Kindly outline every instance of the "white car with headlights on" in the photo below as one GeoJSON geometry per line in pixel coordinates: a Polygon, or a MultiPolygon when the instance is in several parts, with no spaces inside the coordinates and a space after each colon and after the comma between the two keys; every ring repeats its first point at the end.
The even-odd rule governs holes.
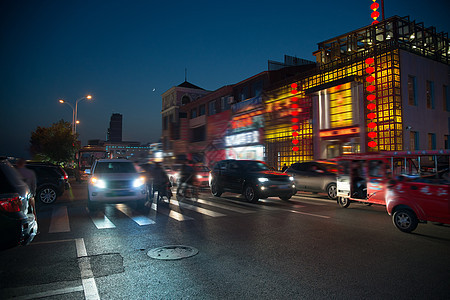
{"type": "Polygon", "coordinates": [[[88,181],[88,207],[91,209],[95,208],[98,203],[115,203],[134,202],[138,205],[145,203],[149,196],[149,192],[145,177],[138,171],[133,162],[123,159],[100,159],[93,164],[92,168],[84,171],[91,176],[88,181]]]}

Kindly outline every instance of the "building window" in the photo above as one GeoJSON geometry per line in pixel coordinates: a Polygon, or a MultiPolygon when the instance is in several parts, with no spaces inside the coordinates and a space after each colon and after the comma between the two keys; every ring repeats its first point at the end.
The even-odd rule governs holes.
{"type": "Polygon", "coordinates": [[[435,107],[434,102],[434,83],[431,81],[427,81],[426,84],[426,92],[427,108],[432,109],[436,108],[435,107]]]}
{"type": "Polygon", "coordinates": [[[252,87],[253,91],[255,97],[261,95],[262,93],[263,87],[263,83],[262,81],[258,81],[254,83],[253,83],[252,87]]]}
{"type": "Polygon", "coordinates": [[[216,109],[215,104],[216,106],[216,102],[214,99],[212,102],[211,100],[208,104],[208,115],[212,115],[216,114],[216,109]]]}
{"type": "Polygon", "coordinates": [[[202,126],[194,128],[193,127],[192,131],[191,142],[196,142],[205,141],[206,137],[206,126],[202,126]]]}
{"type": "Polygon", "coordinates": [[[240,93],[239,96],[239,100],[242,101],[247,99],[248,97],[249,99],[249,90],[248,86],[242,88],[240,93]]]}
{"type": "Polygon", "coordinates": [[[436,134],[432,133],[428,133],[428,149],[431,150],[436,150],[436,134]]]}
{"type": "Polygon", "coordinates": [[[221,111],[229,110],[231,107],[230,101],[230,97],[225,96],[227,97],[222,97],[221,100],[221,111]]]}
{"type": "Polygon", "coordinates": [[[410,134],[410,151],[419,150],[419,133],[415,131],[411,131],[410,134]]]}
{"type": "Polygon", "coordinates": [[[190,116],[191,114],[191,119],[198,117],[197,116],[197,108],[193,108],[191,111],[190,116]]]}
{"type": "Polygon", "coordinates": [[[443,105],[444,111],[450,111],[450,98],[448,96],[448,88],[445,84],[443,87],[443,105]]]}
{"type": "Polygon", "coordinates": [[[187,95],[183,96],[181,101],[183,106],[184,105],[185,105],[191,102],[189,96],[185,96],[187,95]]]}
{"type": "Polygon", "coordinates": [[[413,105],[415,106],[417,105],[416,90],[416,80],[415,76],[408,75],[408,101],[409,105],[413,105]]]}
{"type": "Polygon", "coordinates": [[[198,115],[201,116],[206,114],[206,108],[205,104],[203,104],[199,106],[199,111],[198,115]]]}

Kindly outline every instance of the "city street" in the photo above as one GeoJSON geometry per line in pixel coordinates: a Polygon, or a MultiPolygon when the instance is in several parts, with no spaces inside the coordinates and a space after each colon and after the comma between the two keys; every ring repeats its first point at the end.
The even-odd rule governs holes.
{"type": "Polygon", "coordinates": [[[72,182],[72,188],[52,205],[38,204],[38,218],[40,233],[29,246],[10,249],[0,254],[0,299],[30,299],[39,298],[62,299],[320,299],[447,299],[450,291],[450,227],[421,223],[415,232],[407,235],[395,228],[384,207],[353,203],[345,210],[321,194],[299,193],[287,202],[274,198],[263,199],[257,204],[246,203],[241,195],[224,193],[221,198],[214,197],[208,192],[201,193],[198,202],[179,202],[173,199],[171,204],[140,208],[132,204],[107,204],[92,212],[87,209],[87,187],[85,183],[72,182]],[[174,249],[180,252],[193,250],[195,255],[177,260],[154,259],[149,256],[149,251],[159,247],[176,246],[164,249],[169,252],[174,249]]]}

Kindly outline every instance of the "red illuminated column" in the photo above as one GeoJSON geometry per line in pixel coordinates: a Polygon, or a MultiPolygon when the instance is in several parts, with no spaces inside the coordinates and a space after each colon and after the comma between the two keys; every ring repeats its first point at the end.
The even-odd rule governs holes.
{"type": "Polygon", "coordinates": [[[374,21],[373,20],[372,25],[379,23],[379,21],[377,21],[377,19],[380,15],[380,13],[376,10],[379,8],[379,4],[376,1],[378,0],[372,0],[373,2],[370,7],[372,11],[371,16],[371,17],[374,21]]]}
{"type": "MultiPolygon", "coordinates": [[[[365,60],[367,77],[366,78],[367,85],[366,89],[367,93],[367,106],[368,112],[367,117],[370,121],[367,126],[368,126],[368,135],[369,139],[368,146],[371,148],[375,148],[378,144],[373,140],[377,137],[376,126],[377,128],[376,120],[377,116],[376,111],[376,102],[375,67],[374,58],[370,57],[365,60]]],[[[376,20],[381,14],[376,10],[379,8],[379,4],[374,0],[372,0],[372,3],[370,7],[372,11],[371,17],[373,19],[372,26],[380,22],[376,20]]]]}
{"type": "Polygon", "coordinates": [[[297,87],[298,89],[298,84],[294,83],[290,85],[292,89],[291,94],[293,95],[291,98],[291,105],[290,109],[292,118],[291,117],[292,129],[292,134],[293,138],[292,143],[294,145],[292,149],[294,151],[299,151],[299,147],[297,146],[299,143],[298,136],[299,124],[298,126],[299,118],[298,120],[299,110],[298,97],[294,96],[298,93],[297,87]]]}

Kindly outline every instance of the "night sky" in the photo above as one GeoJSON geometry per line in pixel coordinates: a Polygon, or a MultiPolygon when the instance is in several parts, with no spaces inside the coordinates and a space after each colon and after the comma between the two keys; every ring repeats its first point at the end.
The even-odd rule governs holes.
{"type": "MultiPolygon", "coordinates": [[[[207,90],[214,90],[229,84],[233,84],[266,70],[268,60],[283,61],[285,54],[311,60],[319,42],[371,24],[371,0],[335,1],[233,1],[134,1],[96,0],[84,1],[2,0],[0,6],[0,106],[0,155],[30,157],[28,150],[31,133],[39,126],[47,127],[61,119],[72,122],[72,108],[57,101],[63,99],[74,104],[76,100],[88,94],[93,96],[93,102],[81,101],[78,105],[79,133],[83,146],[90,139],[105,139],[111,113],[123,114],[123,140],[145,143],[158,141],[161,134],[161,94],[184,81],[186,68],[188,81],[207,90]]],[[[399,0],[385,0],[386,18],[395,15],[404,16],[446,32],[450,32],[450,0],[413,1],[399,0]]]]}

